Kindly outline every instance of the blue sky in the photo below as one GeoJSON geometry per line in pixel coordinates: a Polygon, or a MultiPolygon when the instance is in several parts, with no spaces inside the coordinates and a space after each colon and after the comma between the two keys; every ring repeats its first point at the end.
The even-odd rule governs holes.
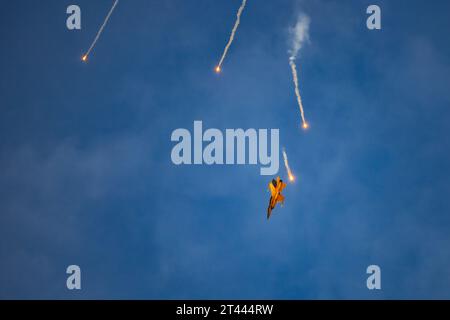
{"type": "Polygon", "coordinates": [[[213,71],[230,33],[240,1],[175,0],[161,1],[120,1],[87,64],[79,62],[113,2],[104,0],[44,1],[18,0],[2,5],[0,24],[0,213],[0,298],[92,298],[177,299],[184,298],[365,299],[450,298],[450,234],[450,141],[448,137],[450,84],[449,6],[448,2],[406,1],[248,1],[237,35],[218,77],[213,71]],[[270,177],[259,175],[259,166],[175,166],[170,160],[172,130],[180,127],[192,130],[193,120],[202,120],[205,128],[280,128],[280,144],[286,147],[292,169],[299,179],[285,189],[286,206],[276,209],[270,221],[265,220],[270,177]],[[311,128],[307,133],[298,129],[299,119],[288,61],[288,31],[301,11],[311,18],[310,39],[297,60],[304,106],[311,128]],[[82,9],[82,31],[68,31],[65,25],[67,5],[77,3],[82,9]],[[66,290],[66,266],[77,263],[82,269],[82,291],[66,290]],[[366,7],[377,3],[382,9],[382,31],[369,31],[366,27],[366,7]],[[366,287],[366,268],[375,263],[382,269],[382,291],[369,291],[366,287]]]}

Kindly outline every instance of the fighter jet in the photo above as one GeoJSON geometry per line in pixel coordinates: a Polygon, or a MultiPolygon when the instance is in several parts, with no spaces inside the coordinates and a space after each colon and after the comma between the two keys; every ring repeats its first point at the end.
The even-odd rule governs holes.
{"type": "Polygon", "coordinates": [[[276,204],[280,202],[283,204],[285,199],[281,192],[286,186],[286,183],[283,182],[280,178],[281,177],[277,177],[276,180],[274,178],[269,184],[269,189],[271,193],[271,196],[269,201],[269,205],[267,211],[267,219],[269,219],[271,215],[272,210],[275,208],[276,204]]]}

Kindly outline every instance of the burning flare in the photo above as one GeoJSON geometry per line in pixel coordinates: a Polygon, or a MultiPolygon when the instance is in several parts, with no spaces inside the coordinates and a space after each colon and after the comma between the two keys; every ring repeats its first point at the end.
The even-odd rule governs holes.
{"type": "Polygon", "coordinates": [[[288,51],[290,52],[289,63],[291,68],[297,101],[299,107],[303,129],[307,130],[309,126],[306,121],[303,106],[302,99],[300,94],[297,67],[295,63],[298,53],[302,47],[303,43],[308,40],[309,36],[309,26],[310,20],[308,16],[304,15],[300,15],[297,22],[295,26],[291,31],[291,49],[288,51]]]}
{"type": "Polygon", "coordinates": [[[243,11],[245,7],[246,3],[247,0],[243,0],[241,5],[238,10],[237,14],[237,18],[235,24],[233,28],[228,42],[225,48],[218,65],[215,70],[218,74],[221,70],[221,67],[223,62],[232,43],[234,39],[235,35],[236,32],[240,23],[240,18],[243,11]]]}
{"type": "Polygon", "coordinates": [[[293,175],[289,165],[287,155],[285,149],[283,148],[282,152],[285,166],[288,176],[290,182],[293,182],[295,180],[295,176],[293,175]]]}
{"type": "Polygon", "coordinates": [[[120,0],[115,0],[103,23],[100,28],[95,37],[94,40],[86,53],[83,55],[82,60],[83,61],[85,62],[87,59],[92,50],[96,44],[106,25],[111,15],[119,1],[120,0]]]}

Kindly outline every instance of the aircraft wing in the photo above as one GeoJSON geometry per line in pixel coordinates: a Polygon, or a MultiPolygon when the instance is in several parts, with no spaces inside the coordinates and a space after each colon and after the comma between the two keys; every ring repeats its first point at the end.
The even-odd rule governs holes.
{"type": "Polygon", "coordinates": [[[280,202],[284,203],[285,198],[284,197],[283,195],[279,194],[277,198],[277,203],[280,202]]]}
{"type": "Polygon", "coordinates": [[[272,183],[269,183],[269,189],[271,193],[272,197],[276,192],[276,190],[272,183]]]}

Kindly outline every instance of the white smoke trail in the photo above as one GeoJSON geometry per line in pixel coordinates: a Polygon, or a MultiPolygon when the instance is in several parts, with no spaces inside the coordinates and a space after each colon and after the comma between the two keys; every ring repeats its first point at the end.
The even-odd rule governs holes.
{"type": "Polygon", "coordinates": [[[222,64],[232,43],[234,39],[235,34],[240,23],[240,18],[243,11],[245,7],[246,3],[247,0],[243,0],[241,5],[238,10],[237,14],[237,18],[235,24],[233,28],[228,42],[225,48],[218,65],[217,66],[215,71],[220,72],[222,64]]]}
{"type": "Polygon", "coordinates": [[[299,91],[298,78],[296,67],[296,65],[293,59],[290,59],[289,63],[291,67],[295,89],[295,93],[297,98],[298,106],[299,104],[300,113],[302,121],[302,125],[305,130],[308,126],[307,121],[306,123],[304,112],[303,105],[300,93],[299,91]]]}
{"type": "Polygon", "coordinates": [[[292,181],[295,179],[294,175],[293,175],[289,165],[287,155],[285,150],[283,147],[282,151],[285,167],[287,171],[289,180],[292,181]]]}
{"type": "Polygon", "coordinates": [[[94,40],[88,50],[83,57],[83,61],[85,61],[96,44],[106,25],[111,15],[119,1],[120,0],[115,0],[103,23],[100,28],[95,37],[94,40]]]}
{"type": "Polygon", "coordinates": [[[295,63],[298,53],[302,47],[303,43],[309,39],[309,28],[310,20],[308,16],[301,14],[298,18],[297,22],[294,28],[291,29],[291,48],[289,51],[290,54],[289,61],[293,77],[293,80],[295,88],[295,92],[300,111],[302,121],[302,125],[304,129],[308,129],[308,124],[305,118],[302,100],[300,93],[298,79],[297,68],[295,63]]]}

